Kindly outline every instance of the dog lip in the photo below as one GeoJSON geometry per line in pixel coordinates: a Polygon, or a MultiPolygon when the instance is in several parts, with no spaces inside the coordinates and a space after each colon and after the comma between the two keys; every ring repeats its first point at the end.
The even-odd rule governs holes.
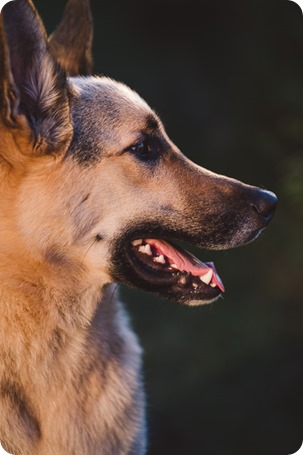
{"type": "MultiPolygon", "coordinates": [[[[134,249],[143,254],[149,256],[148,261],[154,268],[156,263],[158,267],[156,267],[164,272],[168,269],[186,273],[194,277],[198,277],[203,283],[212,287],[218,287],[222,293],[225,291],[224,286],[213,262],[203,262],[188,251],[164,240],[149,238],[136,240],[131,243],[134,249]]],[[[144,260],[144,255],[140,257],[144,260]]]]}

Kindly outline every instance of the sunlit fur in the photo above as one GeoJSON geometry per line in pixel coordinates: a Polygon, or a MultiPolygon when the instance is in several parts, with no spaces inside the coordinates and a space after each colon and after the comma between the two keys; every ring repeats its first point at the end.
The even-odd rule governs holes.
{"type": "MultiPolygon", "coordinates": [[[[124,454],[143,455],[146,451],[144,396],[141,381],[141,350],[118,298],[115,281],[145,289],[145,285],[129,268],[124,251],[131,234],[141,229],[148,235],[158,232],[208,248],[224,249],[243,244],[254,238],[265,225],[252,205],[260,191],[232,179],[214,174],[190,162],[169,139],[159,118],[136,93],[124,85],[107,78],[86,76],[67,78],[49,51],[46,35],[37,13],[29,0],[15,0],[4,7],[1,30],[1,62],[0,187],[0,439],[7,450],[17,455],[103,455],[124,454]],[[129,150],[131,146],[150,133],[158,138],[161,157],[154,163],[145,162],[129,150]]],[[[82,67],[91,68],[91,59],[86,47],[76,42],[74,53],[66,55],[59,41],[65,33],[68,41],[68,18],[66,15],[58,35],[53,35],[51,46],[67,73],[78,73],[82,67]]],[[[68,11],[79,10],[88,6],[87,0],[70,0],[68,11]]],[[[171,291],[166,296],[180,302],[182,293],[171,291]]],[[[87,41],[91,42],[90,14],[87,14],[87,41]]],[[[186,304],[205,303],[209,300],[191,298],[186,304]]],[[[155,286],[154,292],[162,294],[155,286]]]]}

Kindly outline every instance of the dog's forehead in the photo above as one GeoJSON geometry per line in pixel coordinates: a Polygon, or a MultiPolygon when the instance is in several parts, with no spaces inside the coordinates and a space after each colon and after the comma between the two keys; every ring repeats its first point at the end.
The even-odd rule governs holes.
{"type": "Polygon", "coordinates": [[[144,100],[135,92],[123,84],[104,77],[95,77],[81,78],[77,77],[69,79],[74,93],[72,105],[72,114],[75,132],[71,147],[68,154],[75,156],[80,162],[96,161],[101,154],[109,153],[113,150],[118,150],[125,147],[135,141],[140,132],[152,127],[157,127],[160,123],[156,115],[144,100]]]}

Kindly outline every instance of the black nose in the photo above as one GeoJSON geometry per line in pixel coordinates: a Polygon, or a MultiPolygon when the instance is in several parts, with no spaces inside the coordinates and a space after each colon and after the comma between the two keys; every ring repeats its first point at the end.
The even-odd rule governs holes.
{"type": "Polygon", "coordinates": [[[278,200],[276,195],[269,191],[258,189],[254,190],[254,195],[252,203],[252,206],[256,211],[263,219],[266,225],[270,222],[275,212],[278,200]]]}

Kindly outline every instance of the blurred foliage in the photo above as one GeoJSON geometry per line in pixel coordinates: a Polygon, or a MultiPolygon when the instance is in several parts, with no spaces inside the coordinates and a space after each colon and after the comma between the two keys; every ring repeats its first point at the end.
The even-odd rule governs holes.
{"type": "MultiPolygon", "coordinates": [[[[171,137],[185,154],[205,167],[275,191],[280,199],[275,219],[258,241],[244,248],[223,252],[198,252],[202,260],[215,260],[226,286],[226,297],[211,305],[199,308],[186,308],[162,301],[148,294],[126,289],[121,290],[145,350],[144,374],[147,392],[150,448],[149,455],[286,455],[297,451],[303,438],[303,300],[303,155],[303,18],[299,6],[287,0],[267,1],[185,1],[156,0],[152,2],[92,0],[95,23],[95,56],[96,70],[126,83],[137,90],[161,116],[171,137]]],[[[61,0],[48,1],[36,0],[36,4],[50,32],[58,21],[64,5],[61,0]]]]}

